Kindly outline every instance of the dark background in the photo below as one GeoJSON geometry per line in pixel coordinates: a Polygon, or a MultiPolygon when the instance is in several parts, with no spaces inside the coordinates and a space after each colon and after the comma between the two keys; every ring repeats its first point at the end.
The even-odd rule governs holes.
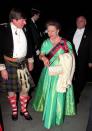
{"type": "MultiPolygon", "coordinates": [[[[70,31],[74,28],[75,28],[75,25],[76,17],[80,15],[84,15],[87,19],[87,24],[90,29],[92,29],[92,5],[90,1],[88,0],[56,0],[11,0],[0,0],[0,23],[7,22],[8,22],[8,18],[9,12],[13,7],[21,7],[25,12],[27,16],[27,17],[31,18],[30,17],[31,8],[36,8],[40,10],[41,12],[41,16],[38,23],[41,30],[44,31],[44,27],[45,23],[48,19],[52,19],[52,18],[57,20],[60,21],[62,29],[62,35],[67,38],[67,35],[68,37],[70,31]]],[[[92,77],[88,78],[92,81],[92,77]]],[[[92,74],[92,70],[88,72],[91,72],[89,73],[92,74]]]]}
{"type": "Polygon", "coordinates": [[[32,7],[35,8],[40,9],[41,11],[41,17],[39,23],[40,23],[40,27],[43,28],[44,28],[44,24],[48,19],[52,19],[53,18],[59,20],[61,24],[62,28],[62,29],[64,32],[70,29],[75,26],[75,22],[76,18],[78,15],[82,15],[86,16],[88,23],[88,25],[91,29],[92,27],[92,7],[90,1],[86,0],[87,1],[77,0],[73,1],[69,0],[11,0],[13,1],[9,0],[0,0],[0,23],[7,22],[8,22],[8,16],[9,12],[12,7],[21,7],[26,13],[29,18],[30,16],[30,12],[32,7]]]}

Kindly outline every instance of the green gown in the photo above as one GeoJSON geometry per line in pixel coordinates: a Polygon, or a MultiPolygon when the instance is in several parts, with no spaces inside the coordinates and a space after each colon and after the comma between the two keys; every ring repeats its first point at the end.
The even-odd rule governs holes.
{"type": "MultiPolygon", "coordinates": [[[[48,72],[48,68],[46,67],[44,67],[41,74],[36,90],[35,95],[32,102],[32,107],[33,107],[35,111],[43,112],[43,118],[42,118],[44,125],[44,127],[49,129],[51,127],[55,125],[59,125],[63,123],[65,115],[70,116],[72,116],[76,114],[75,107],[74,97],[73,86],[69,87],[65,93],[58,93],[56,90],[56,86],[58,78],[58,75],[52,76],[50,76],[48,72]]],[[[48,53],[53,47],[53,46],[50,40],[48,39],[44,41],[41,48],[41,53],[48,54],[48,53]]],[[[58,65],[59,61],[58,56],[63,53],[64,53],[64,50],[60,49],[51,59],[50,62],[55,61],[50,65],[55,66],[53,65],[58,65]]],[[[69,52],[72,52],[72,48],[71,43],[67,41],[68,49],[69,47],[69,52]]],[[[62,85],[62,80],[61,83],[62,85]]]]}

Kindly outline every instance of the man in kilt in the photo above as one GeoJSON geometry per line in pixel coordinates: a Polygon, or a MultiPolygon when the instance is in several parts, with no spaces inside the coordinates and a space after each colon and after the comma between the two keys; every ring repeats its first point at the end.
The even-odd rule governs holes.
{"type": "Polygon", "coordinates": [[[0,69],[1,75],[0,82],[0,86],[2,86],[1,90],[7,90],[8,94],[8,98],[11,105],[12,111],[12,120],[17,120],[18,118],[17,95],[19,91],[19,94],[20,108],[20,113],[25,119],[30,120],[32,119],[31,115],[29,113],[26,108],[29,100],[28,92],[30,88],[30,84],[32,86],[34,86],[34,82],[33,82],[29,72],[30,71],[33,69],[33,64],[34,60],[32,56],[32,51],[31,44],[27,39],[27,33],[25,28],[23,27],[26,25],[26,21],[25,17],[23,13],[20,9],[13,8],[10,12],[9,17],[10,22],[6,25],[1,26],[0,29],[0,69]]]}

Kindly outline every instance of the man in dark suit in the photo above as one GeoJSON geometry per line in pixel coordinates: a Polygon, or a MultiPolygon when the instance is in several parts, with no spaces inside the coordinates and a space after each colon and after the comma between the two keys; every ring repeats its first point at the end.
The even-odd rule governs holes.
{"type": "Polygon", "coordinates": [[[37,22],[40,17],[40,11],[37,9],[32,8],[31,11],[31,20],[30,18],[27,22],[27,28],[29,39],[31,39],[33,49],[34,59],[34,69],[32,73],[33,73],[33,77],[36,84],[37,84],[41,71],[42,67],[42,62],[39,60],[40,48],[42,41],[42,37],[41,32],[40,32],[38,27],[37,22]]]}
{"type": "Polygon", "coordinates": [[[32,36],[31,36],[33,39],[32,38],[33,42],[33,46],[35,50],[36,54],[40,54],[36,51],[38,51],[40,47],[41,42],[40,44],[41,40],[41,34],[39,30],[38,26],[36,22],[39,20],[40,16],[40,11],[36,9],[32,8],[31,11],[31,19],[29,19],[28,23],[29,29],[30,27],[30,32],[32,36]]]}
{"type": "Polygon", "coordinates": [[[73,43],[74,49],[76,60],[76,68],[74,78],[73,84],[74,82],[75,98],[77,104],[79,101],[80,96],[83,89],[86,83],[87,79],[88,66],[91,67],[92,67],[92,35],[91,31],[88,30],[86,26],[87,22],[86,18],[83,16],[79,16],[78,18],[77,16],[76,22],[77,28],[73,36],[73,43]]]}
{"type": "Polygon", "coordinates": [[[26,25],[26,21],[25,17],[23,13],[20,9],[13,8],[10,12],[9,16],[9,20],[10,20],[9,24],[0,27],[0,73],[1,71],[0,85],[3,91],[4,89],[8,91],[8,98],[10,102],[12,110],[12,120],[17,120],[18,118],[17,96],[17,92],[19,92],[19,97],[21,108],[20,114],[26,119],[28,120],[32,119],[31,116],[27,110],[26,107],[29,100],[28,92],[30,88],[30,77],[29,70],[30,72],[33,68],[33,61],[31,45],[29,43],[31,42],[27,41],[26,29],[25,31],[24,26],[26,25]]]}

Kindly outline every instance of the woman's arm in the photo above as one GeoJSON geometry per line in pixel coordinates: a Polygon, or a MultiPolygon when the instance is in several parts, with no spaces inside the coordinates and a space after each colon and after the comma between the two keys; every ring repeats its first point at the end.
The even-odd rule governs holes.
{"type": "Polygon", "coordinates": [[[44,66],[48,67],[50,63],[49,64],[49,59],[43,54],[42,53],[39,55],[39,59],[43,61],[44,65],[44,66]]]}

